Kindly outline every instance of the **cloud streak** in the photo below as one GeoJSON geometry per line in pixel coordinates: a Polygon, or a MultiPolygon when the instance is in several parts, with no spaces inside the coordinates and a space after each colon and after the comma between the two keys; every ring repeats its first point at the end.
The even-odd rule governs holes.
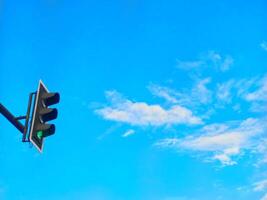
{"type": "Polygon", "coordinates": [[[152,94],[152,95],[163,98],[164,99],[168,102],[175,104],[177,104],[179,102],[178,99],[179,93],[169,88],[160,86],[158,85],[153,85],[155,84],[148,86],[148,88],[152,94]]]}
{"type": "Polygon", "coordinates": [[[263,50],[267,51],[267,42],[263,41],[260,45],[263,50]]]}
{"type": "Polygon", "coordinates": [[[131,129],[127,131],[121,136],[125,138],[130,136],[136,133],[135,132],[133,129],[131,129]]]}
{"type": "MultiPolygon", "coordinates": [[[[262,180],[253,184],[253,191],[256,192],[266,192],[267,188],[267,179],[263,179],[265,180],[262,180]]],[[[260,200],[267,200],[267,193],[265,193],[264,196],[262,196],[260,200]]]]}
{"type": "Polygon", "coordinates": [[[245,97],[246,100],[251,102],[252,101],[267,101],[267,75],[264,77],[257,83],[260,86],[257,89],[252,92],[246,94],[245,97]]]}
{"type": "Polygon", "coordinates": [[[205,104],[211,103],[213,94],[211,90],[207,87],[211,82],[211,78],[208,77],[203,79],[197,80],[195,82],[191,88],[185,91],[177,91],[173,89],[170,88],[157,85],[154,84],[149,86],[148,88],[153,95],[164,99],[168,102],[172,104],[176,104],[181,105],[187,107],[196,107],[205,104]]]}
{"type": "Polygon", "coordinates": [[[241,108],[239,106],[235,104],[235,102],[238,98],[240,104],[245,102],[248,103],[250,107],[247,111],[254,112],[266,112],[267,110],[267,75],[263,76],[249,79],[243,79],[235,80],[233,79],[217,84],[216,93],[217,102],[214,102],[217,104],[222,106],[227,104],[230,105],[233,103],[234,105],[232,106],[234,110],[239,109],[241,108]]]}
{"type": "Polygon", "coordinates": [[[267,190],[267,179],[265,180],[263,180],[258,182],[254,184],[254,186],[253,190],[257,192],[260,192],[265,190],[266,188],[267,190]]]}
{"type": "Polygon", "coordinates": [[[218,70],[222,72],[228,71],[230,69],[234,62],[234,59],[230,56],[229,55],[223,56],[220,54],[214,51],[207,51],[209,52],[205,53],[197,58],[196,60],[186,61],[177,60],[177,68],[183,69],[186,70],[204,70],[202,69],[209,67],[218,70]]]}

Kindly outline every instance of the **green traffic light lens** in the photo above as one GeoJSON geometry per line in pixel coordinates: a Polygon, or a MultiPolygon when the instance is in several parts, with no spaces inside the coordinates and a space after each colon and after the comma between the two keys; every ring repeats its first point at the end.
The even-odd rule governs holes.
{"type": "Polygon", "coordinates": [[[37,136],[40,140],[43,136],[43,131],[38,131],[37,134],[37,136]]]}

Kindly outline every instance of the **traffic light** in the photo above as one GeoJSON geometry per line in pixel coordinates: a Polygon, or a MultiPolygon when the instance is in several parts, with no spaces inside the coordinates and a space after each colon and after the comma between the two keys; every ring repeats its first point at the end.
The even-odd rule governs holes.
{"type": "Polygon", "coordinates": [[[56,129],[54,124],[50,124],[46,123],[57,118],[58,113],[56,108],[50,108],[49,106],[59,103],[60,97],[59,93],[52,93],[48,91],[48,90],[41,80],[40,80],[38,88],[35,99],[35,103],[34,107],[32,120],[29,138],[30,140],[36,147],[40,152],[42,152],[44,140],[45,137],[49,136],[54,134],[56,129]]]}

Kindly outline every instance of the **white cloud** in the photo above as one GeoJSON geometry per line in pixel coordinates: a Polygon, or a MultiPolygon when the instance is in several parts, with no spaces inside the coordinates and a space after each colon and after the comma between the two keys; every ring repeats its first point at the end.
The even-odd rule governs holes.
{"type": "Polygon", "coordinates": [[[208,77],[207,78],[195,80],[195,82],[191,88],[181,91],[177,91],[169,88],[156,85],[149,86],[149,89],[153,95],[164,98],[165,99],[169,102],[173,104],[176,104],[188,107],[194,107],[194,109],[199,106],[206,104],[211,103],[212,99],[213,92],[207,86],[211,83],[211,79],[212,78],[208,77]]]}
{"type": "Polygon", "coordinates": [[[204,127],[197,132],[185,138],[180,139],[176,138],[170,138],[164,139],[156,143],[157,147],[158,146],[183,150],[206,153],[208,154],[209,160],[217,160],[224,166],[229,165],[233,165],[237,163],[234,159],[237,156],[241,156],[244,150],[256,151],[259,144],[260,140],[254,140],[254,138],[260,136],[265,130],[266,124],[265,126],[266,120],[262,120],[258,119],[249,118],[245,120],[238,122],[229,122],[225,124],[212,124],[204,127]]]}
{"type": "MultiPolygon", "coordinates": [[[[164,98],[168,102],[172,104],[177,104],[185,107],[195,111],[199,113],[204,111],[205,109],[206,113],[202,113],[201,118],[204,119],[208,119],[212,115],[217,113],[216,109],[220,109],[225,108],[225,105],[229,105],[235,112],[239,113],[243,113],[247,106],[243,106],[244,101],[250,104],[246,112],[262,113],[267,111],[267,75],[261,77],[238,79],[240,80],[231,79],[225,82],[218,83],[216,86],[212,85],[211,78],[207,77],[202,79],[195,79],[193,84],[191,88],[185,89],[178,91],[170,88],[157,85],[153,84],[148,87],[152,94],[159,97],[164,98]],[[235,102],[239,99],[239,103],[235,102]]],[[[219,59],[219,55],[214,55],[214,60],[219,59]]]]}
{"type": "Polygon", "coordinates": [[[214,51],[209,51],[206,56],[208,57],[206,58],[212,61],[215,63],[221,61],[222,59],[221,55],[217,53],[214,51]]]}
{"type": "Polygon", "coordinates": [[[216,95],[219,100],[224,103],[230,103],[232,100],[232,95],[231,91],[234,85],[234,81],[233,80],[229,80],[231,81],[228,81],[224,83],[218,84],[217,89],[217,93],[216,95]]]}
{"type": "Polygon", "coordinates": [[[198,59],[191,61],[184,61],[178,60],[177,63],[177,67],[181,69],[190,70],[195,69],[197,70],[202,69],[207,67],[211,67],[214,69],[224,72],[230,69],[230,68],[233,64],[234,61],[232,57],[228,55],[224,56],[223,56],[218,53],[214,51],[210,51],[206,53],[205,53],[201,56],[198,57],[198,59]]]}
{"type": "Polygon", "coordinates": [[[232,160],[230,156],[236,155],[238,154],[234,154],[220,153],[222,154],[217,154],[212,158],[215,160],[217,160],[221,162],[222,166],[227,166],[236,165],[237,163],[237,162],[232,160]]]}
{"type": "MultiPolygon", "coordinates": [[[[174,125],[203,125],[202,118],[192,112],[193,109],[199,113],[205,109],[205,111],[215,109],[217,104],[224,103],[230,104],[230,108],[241,113],[241,108],[244,108],[243,102],[236,102],[236,98],[247,102],[251,108],[246,111],[261,109],[261,113],[266,107],[267,79],[267,74],[266,76],[247,79],[231,80],[217,84],[213,88],[216,90],[211,90],[211,78],[207,78],[196,80],[192,87],[186,90],[178,91],[170,88],[152,84],[147,87],[154,96],[160,97],[164,99],[169,103],[167,107],[160,104],[150,104],[146,102],[135,102],[122,96],[121,94],[115,91],[108,91],[106,94],[109,104],[94,111],[99,115],[107,120],[128,124],[134,126],[145,126],[156,127],[174,125]]],[[[207,125],[196,131],[194,128],[193,134],[184,138],[166,138],[157,142],[157,146],[172,148],[187,151],[193,151],[205,156],[205,161],[217,161],[224,166],[235,165],[240,157],[248,151],[253,153],[260,154],[263,158],[263,160],[267,160],[267,149],[263,150],[265,136],[263,133],[266,129],[266,119],[261,119],[249,118],[242,121],[229,121],[224,123],[207,125]]],[[[213,52],[209,54],[211,62],[218,62],[224,59],[220,55],[213,52]]],[[[135,131],[130,129],[121,136],[126,137],[135,133],[135,131]]]]}
{"type": "Polygon", "coordinates": [[[236,80],[232,79],[228,81],[217,84],[216,95],[217,101],[214,105],[218,108],[224,106],[224,104],[233,104],[232,107],[235,111],[241,112],[241,104],[235,104],[234,100],[238,99],[246,102],[249,103],[250,107],[247,111],[256,112],[266,112],[267,110],[267,103],[266,105],[267,97],[267,75],[263,76],[249,79],[244,79],[236,80]]]}
{"type": "Polygon", "coordinates": [[[127,131],[121,136],[125,138],[130,136],[136,133],[135,132],[133,129],[131,129],[127,131]]]}
{"type": "Polygon", "coordinates": [[[171,89],[170,88],[157,85],[154,84],[149,86],[148,88],[153,95],[159,97],[163,98],[167,101],[173,104],[176,104],[186,106],[194,106],[198,105],[207,104],[211,102],[212,100],[212,92],[208,87],[208,86],[211,82],[211,78],[207,76],[207,78],[195,80],[195,82],[192,87],[192,88],[182,91],[178,91],[171,89]]]}
{"type": "Polygon", "coordinates": [[[255,112],[266,113],[267,111],[267,75],[263,76],[263,77],[249,81],[251,82],[249,86],[249,87],[246,88],[246,90],[242,89],[243,86],[240,85],[240,90],[241,89],[242,91],[241,97],[250,104],[250,111],[255,112]]]}
{"type": "Polygon", "coordinates": [[[107,120],[115,121],[137,126],[154,126],[175,125],[179,124],[192,125],[201,124],[202,120],[198,117],[194,116],[192,112],[188,109],[184,107],[177,105],[172,106],[167,109],[163,108],[162,106],[158,104],[150,105],[145,102],[134,102],[125,98],[119,93],[115,91],[110,91],[105,94],[109,100],[111,105],[105,107],[97,110],[95,112],[102,117],[107,120]]]}
{"type": "Polygon", "coordinates": [[[267,113],[267,103],[252,102],[250,110],[251,111],[256,113],[259,112],[267,113]]]}
{"type": "Polygon", "coordinates": [[[218,53],[214,51],[209,51],[204,59],[206,59],[206,62],[214,67],[215,67],[223,72],[229,70],[234,61],[232,57],[227,55],[227,56],[224,57],[222,56],[218,53]]]}
{"type": "Polygon", "coordinates": [[[235,104],[232,108],[235,112],[240,113],[241,112],[241,108],[240,104],[235,104]]]}
{"type": "Polygon", "coordinates": [[[232,57],[230,56],[226,56],[220,67],[220,68],[222,71],[226,71],[229,70],[232,65],[233,65],[234,61],[232,57]]]}
{"type": "Polygon", "coordinates": [[[267,190],[267,179],[265,180],[263,180],[258,182],[254,184],[253,190],[257,192],[260,192],[265,190],[266,188],[267,190]]]}
{"type": "Polygon", "coordinates": [[[195,86],[192,90],[192,94],[191,96],[197,101],[203,104],[205,104],[210,103],[210,102],[212,98],[212,94],[211,90],[208,89],[207,86],[211,81],[211,78],[207,78],[200,80],[195,86]]]}
{"type": "MultiPolygon", "coordinates": [[[[267,190],[267,179],[263,180],[262,180],[253,184],[253,191],[258,192],[266,192],[267,190]]],[[[267,193],[263,194],[265,195],[259,200],[267,200],[267,193]]]]}
{"type": "Polygon", "coordinates": [[[267,193],[260,199],[261,200],[267,200],[267,193]]]}
{"type": "Polygon", "coordinates": [[[267,51],[267,42],[263,41],[260,45],[263,50],[267,51]]]}
{"type": "Polygon", "coordinates": [[[169,88],[156,85],[151,85],[147,88],[150,90],[153,95],[163,98],[169,102],[174,104],[178,103],[178,101],[176,97],[177,96],[179,95],[176,91],[172,90],[169,88]]]}
{"type": "Polygon", "coordinates": [[[256,82],[259,82],[261,78],[257,77],[253,78],[246,79],[246,78],[238,80],[235,80],[234,83],[234,87],[237,91],[237,96],[244,98],[245,96],[251,89],[253,87],[258,83],[256,82]]]}
{"type": "Polygon", "coordinates": [[[103,133],[99,136],[96,138],[99,140],[101,140],[114,132],[118,130],[121,126],[121,124],[117,123],[118,124],[113,125],[110,127],[103,133]]]}
{"type": "Polygon", "coordinates": [[[255,91],[248,93],[245,95],[245,99],[248,101],[267,101],[267,76],[266,76],[263,78],[258,82],[259,86],[255,91]]]}

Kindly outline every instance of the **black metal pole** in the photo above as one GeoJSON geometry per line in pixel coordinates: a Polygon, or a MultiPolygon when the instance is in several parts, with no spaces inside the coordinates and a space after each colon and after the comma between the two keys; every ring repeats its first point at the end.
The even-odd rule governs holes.
{"type": "Polygon", "coordinates": [[[11,112],[9,112],[7,108],[5,108],[0,102],[0,114],[1,112],[3,116],[10,122],[23,134],[24,132],[24,128],[25,128],[17,119],[11,112]]]}

